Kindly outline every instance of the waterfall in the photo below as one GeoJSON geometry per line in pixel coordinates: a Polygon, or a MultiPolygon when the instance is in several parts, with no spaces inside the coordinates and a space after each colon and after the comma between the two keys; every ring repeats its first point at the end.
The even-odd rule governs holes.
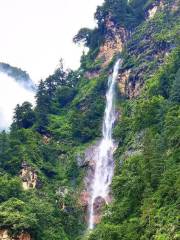
{"type": "Polygon", "coordinates": [[[109,76],[108,83],[108,89],[106,95],[106,105],[103,122],[102,134],[102,138],[98,147],[96,156],[94,160],[95,162],[95,169],[94,176],[92,180],[91,189],[91,195],[89,203],[89,229],[94,229],[94,204],[97,198],[100,197],[107,203],[108,203],[109,192],[109,188],[112,180],[114,169],[113,152],[115,148],[114,142],[112,138],[112,131],[115,120],[115,108],[114,104],[115,92],[115,86],[118,75],[119,66],[121,61],[119,59],[115,64],[112,76],[109,76]]]}

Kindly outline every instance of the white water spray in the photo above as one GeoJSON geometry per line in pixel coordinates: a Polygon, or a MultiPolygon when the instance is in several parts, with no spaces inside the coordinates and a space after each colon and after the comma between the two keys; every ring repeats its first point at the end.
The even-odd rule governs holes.
{"type": "Polygon", "coordinates": [[[114,169],[113,152],[115,148],[115,145],[112,138],[112,131],[115,120],[115,108],[114,104],[115,92],[115,84],[118,76],[118,72],[120,63],[120,60],[118,60],[114,67],[112,76],[109,77],[108,82],[108,90],[106,94],[106,105],[104,117],[103,122],[102,134],[103,136],[97,150],[97,154],[95,159],[95,171],[94,176],[92,181],[91,192],[91,196],[89,204],[89,229],[94,229],[94,204],[97,198],[97,197],[101,197],[108,203],[109,192],[109,188],[112,180],[114,169]]]}

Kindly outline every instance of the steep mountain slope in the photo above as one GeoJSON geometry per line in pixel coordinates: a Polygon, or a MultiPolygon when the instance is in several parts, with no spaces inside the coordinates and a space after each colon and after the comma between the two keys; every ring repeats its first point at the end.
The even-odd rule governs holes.
{"type": "Polygon", "coordinates": [[[106,0],[102,6],[98,7],[95,15],[98,25],[96,29],[81,29],[74,39],[75,43],[81,41],[89,48],[89,52],[82,55],[81,66],[77,71],[67,71],[63,69],[62,61],[53,74],[39,84],[36,96],[36,106],[34,110],[30,104],[26,103],[16,108],[13,122],[10,133],[1,132],[0,137],[0,233],[1,239],[8,234],[10,239],[64,240],[77,239],[102,240],[106,239],[119,240],[144,240],[148,239],[161,240],[179,239],[180,235],[178,228],[178,210],[180,186],[179,178],[180,110],[180,81],[179,58],[180,54],[179,37],[179,0],[163,0],[159,1],[147,0],[106,0]],[[112,186],[112,201],[110,205],[101,207],[102,219],[93,231],[86,234],[89,196],[86,187],[90,180],[88,173],[93,170],[93,154],[94,148],[101,136],[101,128],[104,109],[108,77],[112,72],[113,65],[119,56],[122,60],[122,65],[119,70],[116,107],[118,117],[114,129],[114,137],[117,143],[117,148],[114,155],[115,163],[115,171],[112,186]]]}

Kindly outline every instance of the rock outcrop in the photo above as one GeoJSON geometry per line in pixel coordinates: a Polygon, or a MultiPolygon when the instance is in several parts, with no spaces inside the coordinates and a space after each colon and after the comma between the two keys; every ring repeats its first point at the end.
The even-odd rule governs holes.
{"type": "Polygon", "coordinates": [[[88,220],[88,208],[89,204],[90,196],[89,192],[86,190],[88,189],[84,190],[80,193],[80,195],[79,202],[83,209],[84,214],[84,218],[87,223],[88,220]]]}
{"type": "Polygon", "coordinates": [[[117,26],[111,19],[111,18],[110,14],[106,19],[106,33],[104,39],[105,39],[102,45],[100,46],[99,51],[95,60],[95,62],[98,62],[99,64],[99,68],[94,70],[88,71],[86,72],[84,76],[89,79],[95,78],[99,76],[102,70],[107,67],[116,55],[122,51],[125,44],[128,38],[129,33],[128,32],[124,27],[117,26]]]}
{"type": "MultiPolygon", "coordinates": [[[[176,10],[179,0],[173,4],[165,0],[160,0],[152,4],[147,11],[147,19],[146,23],[143,28],[140,27],[136,29],[136,31],[131,33],[131,35],[124,49],[127,55],[125,61],[127,65],[123,65],[119,72],[119,76],[118,83],[120,91],[122,94],[131,99],[139,96],[147,78],[151,77],[157,70],[160,66],[164,64],[169,53],[173,50],[174,46],[174,41],[173,32],[171,38],[170,32],[168,36],[163,37],[169,29],[172,24],[172,30],[175,23],[172,21],[168,23],[169,25],[165,31],[166,25],[164,27],[165,34],[159,32],[159,27],[161,16],[155,18],[155,14],[159,14],[162,10],[166,12],[167,22],[168,20],[168,13],[176,10]]],[[[175,16],[176,13],[171,13],[175,16]]]]}
{"type": "MultiPolygon", "coordinates": [[[[88,207],[91,199],[91,195],[92,189],[91,189],[93,177],[94,177],[95,169],[95,161],[98,157],[99,152],[98,152],[100,141],[98,141],[93,145],[92,145],[85,150],[84,153],[78,154],[77,159],[78,166],[82,168],[86,168],[87,174],[86,172],[86,176],[84,180],[84,188],[82,192],[80,194],[79,201],[84,210],[84,215],[85,221],[88,221],[89,210],[88,207]]],[[[102,209],[104,206],[112,201],[112,196],[110,195],[105,199],[100,196],[97,197],[94,202],[93,206],[94,210],[94,214],[93,218],[94,220],[94,224],[98,224],[100,221],[102,217],[102,209]]],[[[117,144],[114,149],[114,151],[116,150],[117,146],[117,144]]]]}
{"type": "Polygon", "coordinates": [[[31,236],[27,233],[23,233],[17,238],[20,238],[16,240],[31,240],[31,236]]]}
{"type": "Polygon", "coordinates": [[[149,8],[148,15],[148,19],[152,19],[155,15],[156,11],[157,13],[158,6],[157,5],[153,6],[150,10],[149,8]]]}
{"type": "Polygon", "coordinates": [[[93,205],[94,213],[94,224],[96,224],[100,223],[102,216],[102,209],[106,204],[105,198],[104,200],[103,198],[99,196],[99,197],[96,198],[93,205]]]}
{"type": "Polygon", "coordinates": [[[127,87],[130,74],[130,70],[126,70],[124,71],[119,73],[118,80],[118,84],[120,92],[122,95],[126,95],[126,91],[127,87]]]}
{"type": "Polygon", "coordinates": [[[91,79],[99,77],[100,71],[101,70],[92,70],[94,71],[89,71],[85,72],[84,76],[88,79],[91,79]]]}
{"type": "Polygon", "coordinates": [[[7,230],[0,230],[0,240],[12,240],[12,238],[10,238],[10,237],[7,230]]]}
{"type": "Polygon", "coordinates": [[[97,154],[97,147],[99,144],[99,142],[98,142],[93,145],[92,145],[85,150],[84,153],[78,154],[77,158],[77,162],[78,166],[82,168],[86,167],[87,174],[84,180],[84,188],[80,195],[79,201],[84,210],[85,216],[85,220],[88,220],[88,207],[90,199],[90,195],[91,191],[90,186],[91,186],[91,182],[93,178],[95,170],[95,162],[94,160],[97,154]]]}
{"type": "Polygon", "coordinates": [[[24,190],[34,189],[37,185],[37,173],[28,163],[24,162],[23,161],[21,168],[20,175],[21,180],[22,178],[22,185],[24,190]]]}
{"type": "Polygon", "coordinates": [[[31,234],[25,233],[24,232],[22,233],[18,236],[14,237],[10,237],[10,236],[7,230],[3,229],[5,230],[0,230],[0,240],[30,240],[32,239],[30,235],[31,234]]]}
{"type": "Polygon", "coordinates": [[[61,210],[65,210],[66,208],[65,198],[68,194],[69,192],[67,188],[65,187],[59,187],[57,191],[56,190],[56,195],[58,198],[57,202],[58,202],[59,207],[61,210]]]}
{"type": "Polygon", "coordinates": [[[126,41],[128,36],[128,32],[122,27],[117,27],[115,23],[112,21],[110,15],[106,20],[106,26],[107,32],[105,37],[105,41],[101,47],[100,48],[97,58],[97,60],[101,60],[102,62],[102,63],[101,67],[103,68],[109,65],[109,64],[113,58],[116,54],[122,51],[124,44],[126,41]]]}
{"type": "Polygon", "coordinates": [[[43,135],[43,143],[45,144],[49,144],[51,140],[51,136],[47,135],[43,135]]]}

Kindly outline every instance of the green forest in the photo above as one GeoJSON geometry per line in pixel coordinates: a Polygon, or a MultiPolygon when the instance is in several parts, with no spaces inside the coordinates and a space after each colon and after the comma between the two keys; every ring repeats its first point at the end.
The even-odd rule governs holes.
{"type": "Polygon", "coordinates": [[[97,7],[94,17],[97,23],[97,27],[93,29],[81,28],[72,41],[76,44],[83,43],[90,50],[82,55],[80,68],[75,71],[65,69],[62,58],[53,74],[40,81],[36,91],[36,106],[34,107],[28,102],[16,106],[12,124],[9,131],[0,131],[0,230],[7,230],[12,239],[18,239],[19,234],[28,233],[33,240],[180,240],[180,230],[179,226],[180,214],[180,59],[180,17],[179,0],[105,0],[102,6],[97,7]],[[85,164],[79,165],[77,159],[90,146],[100,139],[104,111],[108,77],[117,58],[122,58],[122,64],[119,70],[119,77],[116,87],[116,110],[119,115],[114,127],[113,136],[118,145],[114,155],[115,167],[113,180],[111,185],[112,197],[112,202],[102,208],[103,216],[101,222],[91,231],[87,230],[86,213],[80,199],[80,195],[84,188],[84,182],[89,166],[85,164]],[[122,38],[122,32],[126,32],[121,50],[113,50],[113,56],[105,61],[99,54],[102,50],[102,46],[116,37],[122,38]],[[157,10],[153,18],[148,18],[148,11],[157,5],[157,10]],[[120,81],[127,72],[128,76],[125,83],[120,81]]]}

